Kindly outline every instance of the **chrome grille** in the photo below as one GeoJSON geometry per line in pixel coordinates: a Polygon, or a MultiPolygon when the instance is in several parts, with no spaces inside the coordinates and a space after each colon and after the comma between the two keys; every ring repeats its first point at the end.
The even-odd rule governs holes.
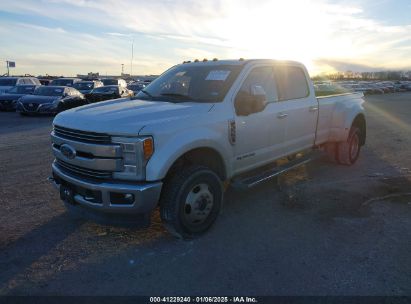
{"type": "Polygon", "coordinates": [[[72,129],[67,128],[55,125],[54,128],[54,132],[57,136],[71,140],[80,141],[89,143],[100,144],[111,144],[111,139],[110,135],[102,133],[98,133],[83,131],[72,129]]]}
{"type": "Polygon", "coordinates": [[[56,163],[62,170],[72,174],[90,178],[105,179],[109,179],[113,176],[112,175],[110,171],[96,170],[89,169],[70,164],[59,159],[56,159],[56,163]]]}
{"type": "Polygon", "coordinates": [[[39,104],[37,103],[24,103],[26,104],[22,104],[24,109],[29,112],[34,112],[38,110],[39,104]]]}

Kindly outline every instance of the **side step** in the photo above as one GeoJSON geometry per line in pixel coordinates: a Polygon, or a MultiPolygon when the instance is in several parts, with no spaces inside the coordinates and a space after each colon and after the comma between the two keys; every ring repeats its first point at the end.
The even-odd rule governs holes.
{"type": "Polygon", "coordinates": [[[314,151],[310,153],[301,157],[297,157],[297,158],[284,164],[251,176],[246,176],[242,178],[234,179],[231,184],[232,187],[236,189],[248,189],[284,173],[288,171],[310,162],[324,155],[318,151],[314,151]]]}

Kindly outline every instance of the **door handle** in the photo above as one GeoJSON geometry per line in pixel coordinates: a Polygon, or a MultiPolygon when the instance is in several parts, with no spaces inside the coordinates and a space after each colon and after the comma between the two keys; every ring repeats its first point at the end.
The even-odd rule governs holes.
{"type": "Polygon", "coordinates": [[[277,113],[277,118],[280,119],[282,119],[288,117],[288,114],[284,113],[279,113],[278,115],[277,113]]]}
{"type": "Polygon", "coordinates": [[[311,106],[310,108],[309,106],[309,111],[312,112],[314,112],[318,110],[318,107],[316,106],[311,106]]]}

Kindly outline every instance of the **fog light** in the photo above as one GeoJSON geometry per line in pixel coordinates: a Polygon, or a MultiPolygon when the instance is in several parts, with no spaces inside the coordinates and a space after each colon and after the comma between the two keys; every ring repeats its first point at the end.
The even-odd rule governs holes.
{"type": "Polygon", "coordinates": [[[124,205],[130,205],[134,203],[134,195],[130,193],[120,193],[110,192],[110,200],[111,204],[124,205]]]}

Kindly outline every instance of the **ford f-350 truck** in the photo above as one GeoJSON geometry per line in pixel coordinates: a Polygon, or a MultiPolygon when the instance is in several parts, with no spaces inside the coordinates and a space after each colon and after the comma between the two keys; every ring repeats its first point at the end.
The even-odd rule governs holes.
{"type": "Polygon", "coordinates": [[[361,94],[342,94],[326,97],[316,98],[312,83],[305,67],[298,62],[266,60],[241,60],[185,62],[169,69],[133,98],[119,99],[88,105],[62,112],[55,117],[51,137],[55,160],[52,165],[52,180],[59,189],[63,201],[78,208],[85,207],[96,212],[115,214],[150,214],[158,205],[163,223],[175,235],[189,237],[206,231],[216,219],[222,206],[224,190],[229,183],[237,187],[248,188],[288,170],[311,160],[312,151],[323,150],[339,164],[354,165],[366,140],[366,122],[361,94]],[[291,160],[287,163],[279,166],[272,165],[278,160],[287,157],[291,160]],[[306,156],[293,157],[301,152],[306,156]]]}

